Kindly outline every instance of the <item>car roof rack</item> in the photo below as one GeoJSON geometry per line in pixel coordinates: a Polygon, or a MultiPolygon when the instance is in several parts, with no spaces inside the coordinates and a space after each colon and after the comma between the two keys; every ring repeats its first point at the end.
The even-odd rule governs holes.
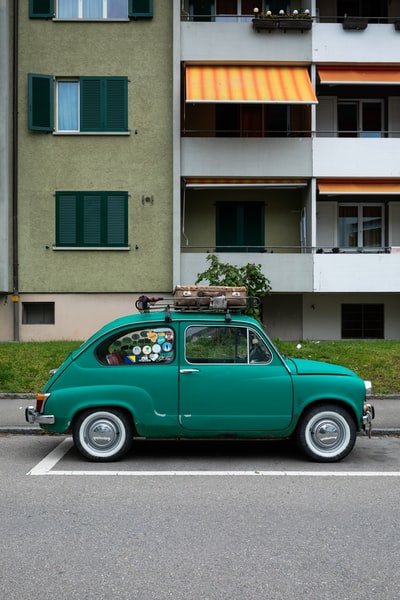
{"type": "Polygon", "coordinates": [[[170,320],[170,312],[194,312],[225,313],[226,320],[230,320],[230,313],[242,313],[247,309],[260,307],[261,303],[260,298],[246,296],[242,294],[238,295],[230,294],[226,287],[222,294],[218,289],[216,292],[210,291],[210,286],[203,292],[199,286],[196,290],[196,294],[176,295],[176,293],[171,297],[150,297],[142,294],[135,302],[135,306],[138,311],[142,313],[146,313],[152,311],[166,311],[166,321],[170,320]]]}

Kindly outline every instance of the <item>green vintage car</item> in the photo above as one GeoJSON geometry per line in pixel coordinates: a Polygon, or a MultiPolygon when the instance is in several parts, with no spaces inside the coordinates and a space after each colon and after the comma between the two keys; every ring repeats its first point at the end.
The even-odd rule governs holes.
{"type": "Polygon", "coordinates": [[[64,433],[72,430],[75,446],[83,456],[92,461],[109,461],[119,459],[131,449],[135,437],[156,438],[295,438],[302,453],[313,461],[334,462],[343,459],[353,448],[358,430],[370,430],[374,407],[366,401],[371,386],[347,368],[331,364],[282,356],[255,319],[219,305],[216,310],[191,307],[175,310],[168,305],[154,312],[147,310],[155,305],[147,300],[139,306],[143,312],[118,319],[106,325],[69,356],[53,374],[37,398],[36,407],[28,407],[25,419],[30,423],[38,423],[45,432],[64,433]]]}

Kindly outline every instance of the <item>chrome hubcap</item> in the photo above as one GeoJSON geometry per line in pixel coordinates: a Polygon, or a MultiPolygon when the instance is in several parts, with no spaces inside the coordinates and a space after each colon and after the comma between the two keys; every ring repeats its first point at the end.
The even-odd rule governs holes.
{"type": "Polygon", "coordinates": [[[103,450],[113,446],[118,442],[119,432],[112,422],[105,420],[96,421],[88,426],[86,438],[91,445],[103,450]]]}
{"type": "Polygon", "coordinates": [[[325,420],[318,423],[315,428],[312,434],[316,443],[321,447],[330,448],[336,445],[340,441],[342,437],[342,433],[340,429],[337,424],[329,420],[325,420]]]}

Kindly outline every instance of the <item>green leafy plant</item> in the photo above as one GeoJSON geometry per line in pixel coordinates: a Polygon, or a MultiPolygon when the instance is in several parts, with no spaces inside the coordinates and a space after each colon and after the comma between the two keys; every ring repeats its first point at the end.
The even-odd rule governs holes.
{"type": "MultiPolygon", "coordinates": [[[[270,294],[272,289],[269,279],[261,272],[261,264],[248,263],[247,265],[240,267],[226,263],[222,263],[216,255],[211,254],[206,257],[210,264],[208,268],[203,272],[197,275],[196,285],[207,280],[210,286],[241,286],[246,287],[248,296],[253,297],[260,297],[270,294]]],[[[261,314],[261,308],[257,307],[251,307],[246,310],[246,313],[260,320],[261,314]]]]}

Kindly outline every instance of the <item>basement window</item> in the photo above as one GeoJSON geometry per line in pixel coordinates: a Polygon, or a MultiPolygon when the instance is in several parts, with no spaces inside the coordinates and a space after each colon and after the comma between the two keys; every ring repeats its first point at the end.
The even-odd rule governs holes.
{"type": "Polygon", "coordinates": [[[384,304],[342,304],[342,339],[384,339],[384,304]]]}
{"type": "Polygon", "coordinates": [[[36,325],[34,324],[43,325],[50,325],[55,324],[55,302],[22,302],[22,324],[36,325]]]}

